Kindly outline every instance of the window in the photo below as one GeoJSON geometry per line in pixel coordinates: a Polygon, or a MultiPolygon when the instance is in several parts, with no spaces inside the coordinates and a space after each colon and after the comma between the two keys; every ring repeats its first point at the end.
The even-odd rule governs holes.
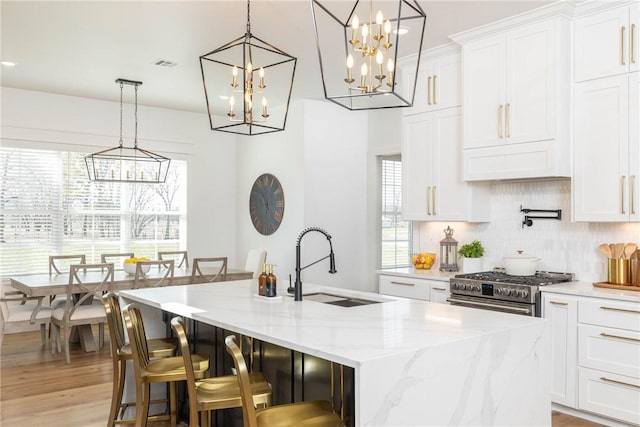
{"type": "Polygon", "coordinates": [[[381,268],[407,267],[411,265],[410,259],[411,249],[411,222],[401,220],[402,196],[402,163],[399,155],[395,156],[381,156],[381,200],[382,204],[381,211],[381,268]]]}
{"type": "Polygon", "coordinates": [[[177,250],[186,248],[186,162],[172,160],[166,184],[95,183],[88,180],[83,153],[0,147],[0,277],[21,274],[48,272],[48,255],[85,254],[88,262],[99,262],[101,253],[133,252],[139,257],[144,256],[155,259],[159,250],[177,250]]]}

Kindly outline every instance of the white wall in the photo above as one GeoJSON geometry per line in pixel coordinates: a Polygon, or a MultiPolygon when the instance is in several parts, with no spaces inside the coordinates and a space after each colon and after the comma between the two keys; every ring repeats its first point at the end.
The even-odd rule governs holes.
{"type": "MultiPolygon", "coordinates": [[[[257,137],[244,137],[239,139],[237,176],[238,246],[239,257],[253,247],[267,250],[267,261],[276,265],[275,272],[279,279],[279,292],[287,288],[289,273],[295,279],[295,247],[299,234],[307,227],[314,226],[323,228],[332,235],[338,273],[334,275],[328,274],[329,264],[328,259],[303,271],[302,281],[359,289],[375,289],[367,280],[367,273],[376,269],[363,250],[367,245],[367,114],[360,112],[351,112],[326,101],[307,100],[291,104],[286,131],[257,137]],[[272,236],[262,236],[252,226],[248,212],[250,187],[258,176],[268,172],[279,178],[285,193],[285,212],[279,229],[272,236]]],[[[328,254],[328,244],[323,234],[311,232],[302,239],[302,267],[328,254]]]]}
{"type": "MultiPolygon", "coordinates": [[[[238,262],[235,258],[236,251],[235,156],[236,149],[233,136],[210,131],[207,115],[187,112],[148,107],[139,104],[139,145],[173,158],[187,159],[189,163],[188,174],[188,216],[187,249],[191,257],[224,254],[228,254],[231,264],[238,262]]],[[[118,145],[119,133],[119,103],[2,87],[0,93],[1,103],[2,145],[38,148],[63,149],[92,152],[100,148],[110,148],[118,145]]],[[[124,122],[124,136],[128,146],[132,144],[133,126],[133,114],[130,105],[125,105],[124,122]]],[[[139,95],[139,103],[144,100],[143,90],[139,95]]]]}

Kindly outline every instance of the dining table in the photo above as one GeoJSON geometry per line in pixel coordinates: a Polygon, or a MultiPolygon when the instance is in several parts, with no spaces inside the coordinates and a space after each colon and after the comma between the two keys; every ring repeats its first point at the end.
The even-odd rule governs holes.
{"type": "MultiPolygon", "coordinates": [[[[46,273],[32,274],[18,275],[10,277],[10,285],[28,297],[43,297],[66,294],[69,281],[69,273],[52,274],[46,273]]],[[[113,282],[111,290],[115,292],[123,290],[130,290],[135,288],[135,274],[128,273],[121,269],[114,270],[113,282]]],[[[82,347],[87,352],[95,351],[97,350],[90,325],[82,325],[74,330],[73,336],[77,336],[82,347]]],[[[180,286],[194,283],[192,279],[192,269],[185,267],[174,268],[174,274],[169,286],[180,286]]],[[[227,268],[226,281],[249,279],[253,278],[253,272],[234,268],[227,268]]],[[[86,284],[99,284],[105,276],[96,270],[78,274],[81,281],[86,284]]],[[[151,280],[164,278],[164,272],[158,269],[153,268],[145,274],[146,278],[151,280]]],[[[213,267],[210,272],[206,267],[201,269],[202,273],[206,275],[214,272],[213,267]]],[[[41,305],[41,300],[32,315],[32,322],[35,318],[35,314],[41,305]]]]}

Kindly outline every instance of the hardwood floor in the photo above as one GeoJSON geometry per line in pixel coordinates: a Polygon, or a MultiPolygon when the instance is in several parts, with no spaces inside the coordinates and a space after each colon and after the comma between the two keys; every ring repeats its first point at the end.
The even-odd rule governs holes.
{"type": "MultiPolygon", "coordinates": [[[[86,353],[77,345],[72,345],[71,364],[66,365],[63,354],[51,355],[49,343],[45,349],[41,347],[39,331],[5,335],[0,354],[0,425],[7,427],[23,426],[34,427],[64,426],[69,427],[104,427],[108,418],[111,390],[111,363],[108,343],[96,353],[86,353]]],[[[552,427],[594,427],[598,424],[555,412],[552,417],[552,427]]],[[[155,427],[168,426],[167,422],[158,422],[148,424],[155,427]]]]}

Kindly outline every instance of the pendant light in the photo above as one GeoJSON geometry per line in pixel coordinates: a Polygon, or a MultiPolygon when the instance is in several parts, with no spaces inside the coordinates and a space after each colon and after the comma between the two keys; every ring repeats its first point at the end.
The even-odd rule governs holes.
{"type": "Polygon", "coordinates": [[[256,135],[284,130],[286,123],[297,59],[278,48],[256,37],[251,33],[250,18],[250,0],[247,3],[247,21],[245,34],[200,57],[200,64],[211,130],[247,135],[256,135]]]}
{"type": "Polygon", "coordinates": [[[138,86],[142,85],[142,82],[123,79],[116,79],[120,86],[120,133],[119,146],[92,154],[84,157],[90,181],[103,182],[157,183],[165,183],[171,159],[138,147],[137,132],[138,127],[137,108],[138,104],[137,100],[138,86]],[[123,143],[123,88],[125,84],[135,86],[135,130],[133,147],[125,147],[123,143]]]}
{"type": "Polygon", "coordinates": [[[386,1],[363,0],[322,3],[318,0],[311,0],[313,19],[325,98],[351,110],[361,110],[412,106],[415,93],[415,88],[426,20],[426,15],[416,0],[402,0],[386,1]]]}

